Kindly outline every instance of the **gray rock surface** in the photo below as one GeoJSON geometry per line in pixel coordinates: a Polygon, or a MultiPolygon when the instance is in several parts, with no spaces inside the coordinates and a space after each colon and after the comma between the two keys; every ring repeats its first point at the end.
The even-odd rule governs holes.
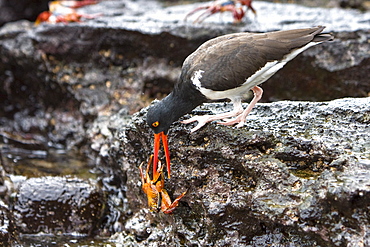
{"type": "MultiPolygon", "coordinates": [[[[130,235],[139,240],[138,245],[161,246],[160,242],[188,246],[198,245],[227,246],[259,246],[284,244],[288,246],[367,246],[370,242],[368,214],[370,203],[370,126],[370,98],[359,99],[348,98],[319,103],[303,102],[281,102],[258,104],[247,120],[245,127],[238,129],[222,126],[212,123],[195,133],[189,134],[190,127],[176,122],[169,134],[170,149],[172,160],[172,170],[171,179],[166,182],[166,188],[176,196],[188,188],[188,192],[172,216],[148,212],[145,196],[135,179],[128,179],[126,196],[132,213],[125,226],[126,232],[120,238],[133,240],[130,235]]],[[[129,178],[139,177],[138,163],[145,162],[151,151],[149,130],[143,119],[146,108],[134,117],[134,121],[118,132],[119,146],[111,149],[112,154],[119,151],[122,155],[121,166],[129,178]]],[[[193,114],[216,113],[230,108],[230,104],[207,104],[197,109],[193,114]]]]}
{"type": "Polygon", "coordinates": [[[104,210],[105,204],[103,193],[100,188],[94,183],[82,179],[67,177],[42,177],[38,178],[31,178],[22,183],[19,189],[13,210],[15,224],[19,231],[26,234],[36,234],[42,232],[45,234],[57,234],[61,232],[65,234],[89,234],[94,231],[100,220],[104,210]]]}
{"type": "MultiPolygon", "coordinates": [[[[246,246],[286,245],[291,246],[362,246],[369,245],[368,221],[369,197],[368,171],[369,161],[369,98],[370,86],[368,74],[370,67],[370,13],[347,9],[306,7],[294,4],[254,1],[257,17],[249,13],[241,25],[231,25],[231,15],[215,15],[205,21],[202,25],[184,21],[185,14],[204,3],[171,5],[167,2],[137,0],[133,1],[106,1],[80,9],[84,13],[102,13],[100,17],[79,23],[34,26],[28,21],[9,23],[0,29],[0,159],[1,165],[0,188],[4,206],[1,205],[3,238],[15,242],[20,231],[15,230],[13,196],[22,194],[15,185],[34,181],[24,176],[48,175],[44,173],[52,167],[46,160],[55,154],[73,151],[75,155],[83,155],[91,167],[80,168],[93,171],[97,177],[95,183],[104,193],[100,199],[107,202],[101,220],[91,235],[105,237],[117,232],[112,238],[126,246],[203,245],[225,246],[238,244],[246,246]],[[173,177],[165,182],[172,198],[189,189],[173,216],[149,213],[145,196],[141,189],[138,167],[141,162],[146,162],[152,151],[152,134],[144,122],[146,109],[134,115],[155,98],[160,98],[169,93],[178,77],[183,60],[203,42],[218,35],[242,31],[260,32],[304,27],[324,24],[336,37],[335,41],[317,46],[303,53],[262,86],[264,90],[263,100],[268,102],[287,99],[299,102],[284,101],[258,105],[249,117],[245,128],[236,129],[210,124],[194,134],[189,133],[190,126],[175,123],[170,133],[170,146],[173,164],[173,177]],[[22,175],[21,163],[28,159],[34,161],[26,164],[37,164],[22,175]],[[313,103],[302,100],[329,101],[313,103]],[[28,173],[40,169],[32,175],[28,173]],[[356,97],[337,100],[344,97],[356,97]]],[[[229,104],[218,103],[202,106],[191,114],[213,113],[231,108],[229,104]]],[[[51,173],[57,180],[66,182],[65,174],[58,167],[51,173]]],[[[62,244],[70,243],[69,239],[61,242],[42,236],[45,245],[55,242],[62,244]]]]}

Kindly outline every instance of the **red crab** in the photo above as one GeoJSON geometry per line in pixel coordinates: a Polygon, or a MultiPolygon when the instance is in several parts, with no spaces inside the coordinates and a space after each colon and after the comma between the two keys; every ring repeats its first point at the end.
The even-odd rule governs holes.
{"type": "Polygon", "coordinates": [[[90,19],[95,18],[97,15],[78,14],[75,10],[81,7],[98,3],[98,0],[90,0],[74,1],[64,0],[62,1],[53,1],[49,3],[49,11],[45,11],[39,14],[35,22],[35,26],[42,22],[55,23],[64,22],[62,23],[75,22],[80,22],[81,18],[85,18],[90,19]]]}
{"type": "Polygon", "coordinates": [[[164,176],[162,172],[163,167],[159,161],[158,164],[158,168],[157,172],[153,175],[153,179],[150,178],[149,173],[150,167],[153,161],[153,155],[151,155],[146,168],[145,175],[142,167],[143,163],[139,166],[142,183],[142,189],[147,196],[148,204],[151,211],[157,211],[157,213],[160,209],[163,213],[170,214],[175,210],[178,205],[179,201],[186,193],[186,191],[179,196],[172,202],[167,192],[164,188],[164,176]]]}
{"type": "Polygon", "coordinates": [[[246,11],[249,9],[255,14],[256,14],[256,12],[254,8],[253,8],[251,4],[252,0],[216,0],[210,5],[202,6],[195,9],[186,15],[185,20],[191,15],[200,10],[204,10],[205,9],[206,11],[200,15],[198,17],[194,22],[195,23],[200,23],[210,16],[218,12],[227,12],[225,11],[232,12],[232,14],[234,19],[234,23],[239,23],[245,15],[246,11]],[[244,6],[246,6],[247,10],[244,10],[244,6]]]}

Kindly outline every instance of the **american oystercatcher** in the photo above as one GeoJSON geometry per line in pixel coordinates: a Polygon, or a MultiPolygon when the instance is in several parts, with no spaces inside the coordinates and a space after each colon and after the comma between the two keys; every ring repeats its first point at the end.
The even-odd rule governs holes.
{"type": "Polygon", "coordinates": [[[172,92],[168,96],[149,108],[147,115],[147,122],[154,132],[154,150],[153,173],[157,174],[158,153],[161,139],[163,143],[166,158],[168,177],[170,177],[170,158],[167,139],[167,133],[171,124],[185,114],[189,113],[197,106],[209,100],[230,99],[234,107],[233,111],[215,115],[195,116],[181,123],[199,122],[190,132],[196,131],[210,121],[225,120],[218,124],[243,126],[246,118],[254,106],[261,98],[263,91],[258,85],[266,81],[286,64],[300,53],[313,46],[333,39],[332,35],[325,33],[321,33],[325,27],[319,26],[311,28],[263,33],[237,33],[225,35],[209,40],[203,44],[184,61],[180,77],[172,92]],[[241,106],[242,95],[250,90],[254,91],[254,96],[246,109],[241,106]],[[235,117],[234,119],[224,119],[235,117]]]}

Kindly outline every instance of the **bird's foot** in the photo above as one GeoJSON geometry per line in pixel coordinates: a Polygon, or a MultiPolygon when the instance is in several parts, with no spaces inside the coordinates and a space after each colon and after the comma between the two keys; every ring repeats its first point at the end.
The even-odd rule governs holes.
{"type": "Polygon", "coordinates": [[[245,119],[243,115],[241,114],[239,115],[235,118],[231,119],[223,119],[223,122],[217,122],[217,124],[226,125],[224,126],[229,126],[237,124],[236,127],[238,128],[243,127],[245,123],[245,119]]]}
{"type": "Polygon", "coordinates": [[[234,119],[223,119],[224,122],[218,122],[218,124],[220,124],[228,126],[232,125],[237,124],[236,127],[239,128],[244,126],[246,118],[251,111],[255,105],[260,99],[262,95],[263,91],[261,87],[256,86],[251,89],[253,91],[254,95],[253,99],[252,100],[248,106],[242,113],[237,115],[234,119]]]}
{"type": "Polygon", "coordinates": [[[191,133],[192,133],[198,130],[205,125],[205,124],[214,120],[212,115],[205,115],[201,116],[195,116],[189,119],[187,119],[180,122],[186,124],[197,121],[198,123],[195,127],[191,129],[191,133]]]}

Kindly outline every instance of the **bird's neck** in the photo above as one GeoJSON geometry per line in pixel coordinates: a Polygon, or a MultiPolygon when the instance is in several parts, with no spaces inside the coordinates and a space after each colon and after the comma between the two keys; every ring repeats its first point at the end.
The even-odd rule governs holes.
{"type": "Polygon", "coordinates": [[[185,84],[186,83],[181,83],[175,86],[174,90],[165,98],[164,97],[163,102],[169,109],[173,113],[174,121],[178,120],[182,116],[186,114],[191,112],[194,108],[203,103],[207,101],[204,95],[203,95],[191,85],[185,84]]]}

